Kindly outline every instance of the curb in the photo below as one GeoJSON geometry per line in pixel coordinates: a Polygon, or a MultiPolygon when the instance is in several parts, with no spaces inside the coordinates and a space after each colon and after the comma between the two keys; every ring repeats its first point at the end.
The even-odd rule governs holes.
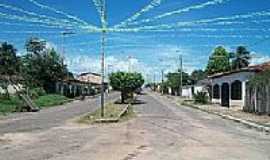
{"type": "Polygon", "coordinates": [[[223,118],[224,119],[230,120],[235,122],[240,123],[247,126],[251,128],[254,128],[258,130],[259,131],[270,133],[270,127],[265,127],[267,126],[260,125],[256,123],[245,120],[238,118],[228,115],[220,114],[222,113],[208,111],[200,108],[191,104],[189,104],[184,102],[182,103],[181,104],[181,105],[193,108],[194,109],[195,109],[211,114],[217,115],[223,118]]]}
{"type": "Polygon", "coordinates": [[[115,123],[119,122],[121,117],[125,115],[128,111],[131,105],[129,103],[120,113],[117,118],[111,119],[98,119],[93,122],[98,123],[115,123]]]}

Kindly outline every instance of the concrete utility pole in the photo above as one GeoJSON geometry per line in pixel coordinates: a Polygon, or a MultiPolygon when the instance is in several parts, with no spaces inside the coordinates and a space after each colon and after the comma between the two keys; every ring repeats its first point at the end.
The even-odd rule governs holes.
{"type": "MultiPolygon", "coordinates": [[[[65,59],[65,39],[67,35],[73,35],[77,33],[70,31],[65,31],[61,33],[62,37],[62,57],[64,61],[65,59]]],[[[69,74],[68,71],[66,77],[67,75],[67,79],[69,79],[69,74]]]]}
{"type": "Polygon", "coordinates": [[[107,15],[106,14],[106,4],[105,0],[103,0],[101,6],[101,16],[102,26],[101,43],[101,117],[104,117],[105,113],[104,104],[105,104],[104,99],[105,101],[104,95],[105,97],[104,93],[105,87],[104,83],[105,77],[105,54],[106,36],[107,28],[106,19],[107,15]]]}
{"type": "Polygon", "coordinates": [[[164,69],[161,70],[162,78],[162,94],[164,94],[164,69]]]}
{"type": "Polygon", "coordinates": [[[64,31],[61,33],[62,37],[62,53],[64,57],[65,51],[65,40],[66,36],[71,35],[77,34],[75,32],[69,31],[64,31]]]}
{"type": "Polygon", "coordinates": [[[183,81],[183,58],[181,54],[179,55],[180,67],[180,90],[179,93],[180,91],[180,96],[182,96],[183,81]]]}
{"type": "MultiPolygon", "coordinates": [[[[179,54],[179,69],[180,77],[179,75],[180,84],[179,91],[181,97],[182,95],[183,81],[183,58],[182,54],[179,54]]],[[[178,50],[176,50],[176,53],[180,53],[180,51],[178,50]]]]}

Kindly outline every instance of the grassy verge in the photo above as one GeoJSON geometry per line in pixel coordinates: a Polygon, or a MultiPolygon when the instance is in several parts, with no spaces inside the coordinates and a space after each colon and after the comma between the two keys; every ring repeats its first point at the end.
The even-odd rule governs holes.
{"type": "Polygon", "coordinates": [[[9,98],[11,99],[0,99],[0,114],[3,115],[7,114],[8,113],[14,112],[16,111],[16,107],[19,105],[21,105],[21,102],[18,97],[13,96],[11,97],[9,98]]]}
{"type": "Polygon", "coordinates": [[[46,108],[50,107],[64,104],[71,101],[71,100],[66,97],[61,95],[51,94],[50,95],[40,96],[38,99],[34,100],[34,103],[38,106],[42,108],[46,108]]]}
{"type": "MultiPolygon", "coordinates": [[[[49,94],[47,95],[41,96],[34,100],[34,103],[38,106],[42,108],[45,108],[60,105],[64,104],[71,101],[71,100],[67,98],[64,96],[53,94],[49,94]]],[[[13,96],[9,98],[11,99],[0,99],[0,114],[4,115],[9,113],[16,112],[16,110],[20,105],[21,107],[23,103],[17,96],[13,96]]]]}
{"type": "MultiPolygon", "coordinates": [[[[80,123],[87,124],[91,124],[95,123],[96,120],[101,119],[118,119],[120,114],[126,106],[126,104],[122,104],[108,103],[105,107],[105,113],[104,117],[101,117],[101,110],[100,108],[98,109],[94,112],[88,114],[80,118],[77,122],[80,123]]],[[[119,121],[122,122],[130,119],[136,116],[135,115],[135,114],[132,108],[133,107],[130,107],[127,113],[120,118],[119,121]]]]}

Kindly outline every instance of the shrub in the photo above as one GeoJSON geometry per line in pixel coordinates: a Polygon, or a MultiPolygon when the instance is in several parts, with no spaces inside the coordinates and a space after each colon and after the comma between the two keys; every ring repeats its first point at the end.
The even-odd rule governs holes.
{"type": "Polygon", "coordinates": [[[46,95],[46,91],[42,88],[33,88],[35,89],[31,89],[29,92],[30,97],[33,99],[37,99],[38,97],[46,95]]]}
{"type": "Polygon", "coordinates": [[[208,96],[206,92],[198,92],[194,94],[194,97],[195,103],[202,104],[207,104],[208,102],[208,96]]]}

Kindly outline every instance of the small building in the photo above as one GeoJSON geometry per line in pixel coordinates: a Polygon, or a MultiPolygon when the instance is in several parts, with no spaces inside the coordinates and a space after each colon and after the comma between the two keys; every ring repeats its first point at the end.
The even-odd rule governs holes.
{"type": "MultiPolygon", "coordinates": [[[[81,81],[79,82],[90,83],[95,89],[99,90],[101,87],[102,82],[102,78],[100,74],[96,73],[89,72],[87,73],[83,73],[76,77],[76,80],[81,81]]],[[[108,86],[108,82],[104,82],[105,88],[105,90],[108,86]]]]}
{"type": "Polygon", "coordinates": [[[183,86],[182,92],[182,96],[187,98],[192,99],[195,93],[196,95],[199,92],[204,92],[209,93],[209,86],[211,85],[209,80],[208,79],[204,79],[199,81],[194,85],[191,85],[183,86]]]}
{"type": "MultiPolygon", "coordinates": [[[[92,96],[100,92],[101,86],[101,77],[99,74],[93,73],[82,73],[74,79],[71,79],[59,81],[56,84],[56,92],[60,94],[64,95],[68,97],[75,97],[83,95],[90,96],[92,96]]],[[[105,89],[107,88],[108,84],[109,83],[105,83],[105,89]]]]}
{"type": "Polygon", "coordinates": [[[268,68],[270,69],[270,62],[269,62],[258,65],[255,65],[244,68],[237,70],[228,72],[220,73],[210,76],[209,77],[211,84],[212,99],[212,103],[215,103],[220,104],[225,107],[235,106],[239,106],[244,107],[246,102],[245,103],[246,97],[246,86],[251,77],[252,77],[257,74],[256,73],[260,72],[265,69],[268,68]]]}

